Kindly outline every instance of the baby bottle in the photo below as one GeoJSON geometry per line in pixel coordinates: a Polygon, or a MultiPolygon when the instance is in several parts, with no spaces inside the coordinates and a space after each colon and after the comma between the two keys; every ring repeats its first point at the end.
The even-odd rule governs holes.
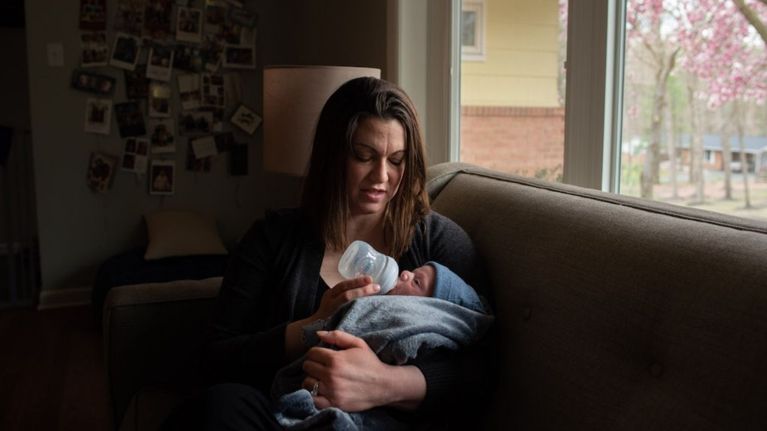
{"type": "Polygon", "coordinates": [[[340,258],[338,268],[341,275],[348,279],[354,278],[366,275],[371,277],[374,283],[380,284],[381,289],[379,294],[385,294],[394,287],[397,281],[399,272],[398,265],[394,259],[375,250],[372,246],[365,242],[357,240],[351,243],[340,258]]]}

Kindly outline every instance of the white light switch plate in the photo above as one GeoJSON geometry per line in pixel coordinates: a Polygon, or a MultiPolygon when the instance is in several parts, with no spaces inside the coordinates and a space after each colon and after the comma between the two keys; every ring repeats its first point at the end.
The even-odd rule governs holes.
{"type": "Polygon", "coordinates": [[[63,46],[61,43],[48,43],[47,46],[47,51],[48,65],[52,67],[64,67],[63,46]]]}

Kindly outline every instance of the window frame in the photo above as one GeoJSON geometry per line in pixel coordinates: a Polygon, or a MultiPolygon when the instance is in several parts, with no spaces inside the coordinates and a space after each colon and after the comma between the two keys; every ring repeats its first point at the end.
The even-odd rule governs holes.
{"type": "Polygon", "coordinates": [[[461,54],[462,61],[483,61],[486,59],[485,44],[485,30],[486,26],[485,19],[485,5],[484,0],[466,0],[462,2],[457,26],[460,27],[457,32],[459,35],[461,54]],[[463,45],[461,36],[463,31],[462,24],[462,15],[464,11],[470,11],[475,12],[474,45],[463,45]]]}

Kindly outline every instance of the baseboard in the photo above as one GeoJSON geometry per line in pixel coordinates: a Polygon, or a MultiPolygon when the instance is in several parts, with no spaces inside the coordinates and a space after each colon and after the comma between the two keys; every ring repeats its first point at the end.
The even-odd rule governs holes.
{"type": "Polygon", "coordinates": [[[38,310],[75,306],[81,306],[91,304],[91,293],[92,289],[88,287],[89,288],[79,288],[48,290],[44,290],[40,292],[38,310]]]}

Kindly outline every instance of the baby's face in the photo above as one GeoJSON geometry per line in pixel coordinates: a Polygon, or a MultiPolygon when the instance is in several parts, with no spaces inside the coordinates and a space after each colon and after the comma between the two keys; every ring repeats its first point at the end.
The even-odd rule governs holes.
{"type": "Polygon", "coordinates": [[[424,265],[417,268],[413,271],[402,271],[394,288],[387,293],[390,295],[403,295],[429,297],[433,296],[434,291],[435,269],[430,265],[424,265]]]}

